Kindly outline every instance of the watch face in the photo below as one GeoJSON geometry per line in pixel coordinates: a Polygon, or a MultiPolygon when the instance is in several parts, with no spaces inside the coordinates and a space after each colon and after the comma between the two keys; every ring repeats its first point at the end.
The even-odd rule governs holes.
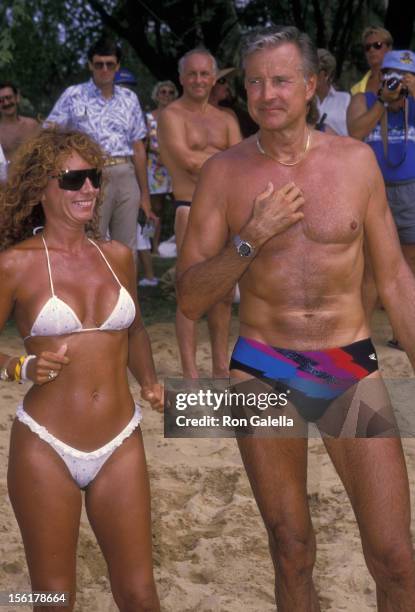
{"type": "Polygon", "coordinates": [[[245,242],[241,242],[238,249],[239,254],[244,257],[249,257],[251,254],[252,250],[249,244],[245,242]]]}

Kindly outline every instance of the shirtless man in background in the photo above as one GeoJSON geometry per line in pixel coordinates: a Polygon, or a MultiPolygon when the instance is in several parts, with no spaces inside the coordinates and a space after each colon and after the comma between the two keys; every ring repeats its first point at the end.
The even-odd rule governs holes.
{"type": "MultiPolygon", "coordinates": [[[[173,182],[173,191],[176,201],[175,232],[178,253],[180,251],[186,229],[195,188],[203,163],[213,155],[228,148],[241,140],[240,130],[236,120],[208,103],[209,95],[216,79],[217,69],[215,58],[205,49],[195,49],[185,54],[179,61],[179,74],[184,93],[179,99],[171,103],[160,115],[158,126],[159,143],[162,160],[168,170],[173,182]]],[[[212,376],[217,377],[225,377],[229,374],[227,356],[229,327],[233,292],[232,287],[228,293],[208,311],[208,322],[212,348],[212,376]]],[[[196,324],[185,316],[178,306],[176,314],[176,330],[182,365],[184,378],[198,378],[196,360],[196,324]]]]}
{"type": "MultiPolygon", "coordinates": [[[[318,64],[316,51],[307,35],[290,26],[256,32],[246,43],[243,55],[249,112],[261,131],[205,163],[194,199],[192,213],[177,268],[179,305],[187,317],[197,319],[239,282],[241,294],[239,337],[232,356],[231,376],[241,380],[267,378],[301,400],[296,407],[305,419],[319,424],[331,410],[343,409],[350,389],[368,388],[367,404],[359,403],[359,415],[368,425],[364,438],[323,436],[324,444],[351,500],[361,534],[365,559],[376,586],[378,611],[385,612],[412,612],[415,608],[415,572],[410,531],[410,508],[407,476],[400,437],[387,437],[388,421],[380,415],[381,405],[391,409],[380,375],[362,303],[363,241],[367,240],[380,296],[414,366],[415,362],[415,281],[402,255],[376,159],[367,145],[351,139],[312,131],[306,124],[307,103],[315,93],[318,64]]],[[[315,542],[307,496],[307,438],[281,438],[275,437],[241,437],[237,441],[268,535],[275,572],[276,599],[279,612],[317,612],[321,609],[312,576],[315,559],[315,542]]]]}
{"type": "Polygon", "coordinates": [[[18,110],[18,106],[20,98],[17,87],[12,83],[8,82],[0,83],[0,143],[7,161],[10,161],[14,153],[20,144],[36,133],[40,128],[39,123],[32,118],[19,115],[18,110]]]}

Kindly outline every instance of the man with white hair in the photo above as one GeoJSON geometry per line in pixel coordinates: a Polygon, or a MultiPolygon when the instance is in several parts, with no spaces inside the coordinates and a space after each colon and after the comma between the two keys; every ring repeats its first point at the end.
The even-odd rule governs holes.
{"type": "MultiPolygon", "coordinates": [[[[177,248],[179,253],[186,229],[197,181],[203,164],[211,156],[241,141],[240,129],[235,118],[209,104],[208,99],[217,77],[217,65],[215,59],[206,49],[196,48],[186,53],[179,61],[179,76],[183,91],[182,96],[173,102],[160,113],[158,124],[158,133],[160,150],[162,161],[167,168],[172,179],[174,196],[176,201],[175,230],[177,248]]],[[[208,320],[212,349],[212,376],[217,377],[228,376],[228,340],[233,290],[208,312],[208,320]]],[[[196,324],[185,316],[178,307],[176,315],[176,330],[184,378],[198,378],[196,359],[196,324]]]]}
{"type": "Polygon", "coordinates": [[[290,427],[280,423],[264,437],[246,432],[237,440],[247,473],[267,531],[275,572],[275,589],[278,612],[319,612],[320,603],[312,578],[316,547],[307,494],[307,422],[317,424],[328,453],[344,485],[357,518],[365,559],[376,586],[379,612],[413,612],[415,608],[415,571],[410,530],[410,510],[408,482],[401,442],[396,433],[389,399],[378,369],[376,353],[370,338],[361,293],[364,262],[364,241],[371,255],[382,301],[397,328],[413,365],[415,361],[415,281],[402,255],[377,162],[370,148],[356,140],[311,130],[306,123],[307,107],[315,92],[318,68],[317,53],[308,36],[295,28],[281,26],[254,33],[242,49],[249,112],[260,127],[258,134],[207,161],[202,171],[177,269],[179,305],[188,317],[197,318],[225,295],[238,280],[241,292],[240,335],[232,355],[231,372],[236,388],[264,388],[289,397],[286,403],[275,405],[275,393],[269,393],[269,416],[292,415],[290,427]]]}

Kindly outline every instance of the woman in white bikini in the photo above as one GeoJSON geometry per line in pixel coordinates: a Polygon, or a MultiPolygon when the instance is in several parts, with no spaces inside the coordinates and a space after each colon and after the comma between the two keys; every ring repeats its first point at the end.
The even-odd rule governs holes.
{"type": "Polygon", "coordinates": [[[10,167],[8,182],[0,194],[0,326],[12,313],[28,353],[20,357],[0,354],[0,376],[3,381],[29,380],[33,383],[20,406],[12,428],[8,476],[9,494],[23,538],[33,591],[69,592],[70,600],[65,609],[72,610],[75,598],[75,564],[83,488],[87,514],[107,563],[113,595],[121,612],[160,611],[152,566],[149,486],[140,427],[141,412],[131,396],[127,376],[127,366],[141,385],[142,395],[156,409],[162,409],[162,387],[157,383],[149,340],[143,325],[136,297],[135,271],[132,256],[128,248],[114,241],[102,242],[97,239],[98,215],[103,158],[98,146],[82,133],[45,130],[20,149],[10,167]],[[33,236],[34,226],[44,227],[33,236]]]}

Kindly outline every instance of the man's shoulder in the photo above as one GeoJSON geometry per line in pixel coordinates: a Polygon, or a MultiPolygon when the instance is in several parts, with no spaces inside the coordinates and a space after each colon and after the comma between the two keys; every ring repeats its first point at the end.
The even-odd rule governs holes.
{"type": "Polygon", "coordinates": [[[342,136],[335,134],[327,134],[319,132],[314,132],[314,137],[317,141],[318,149],[319,154],[325,159],[338,159],[340,163],[354,164],[359,164],[373,157],[373,153],[371,147],[364,142],[348,136],[342,136]]]}
{"type": "Polygon", "coordinates": [[[133,91],[125,87],[123,87],[119,85],[114,85],[114,90],[116,94],[118,97],[135,104],[140,102],[139,101],[137,94],[133,91]]]}
{"type": "Polygon", "coordinates": [[[181,98],[173,101],[166,107],[161,111],[159,117],[163,117],[184,115],[186,109],[183,103],[181,98]]]}
{"type": "Polygon", "coordinates": [[[82,83],[71,85],[64,90],[59,98],[65,98],[77,96],[82,96],[87,94],[90,86],[90,81],[82,83]]]}
{"type": "Polygon", "coordinates": [[[22,122],[25,127],[27,127],[34,128],[39,126],[39,122],[34,119],[30,117],[24,116],[20,116],[19,118],[22,122]]]}
{"type": "Polygon", "coordinates": [[[163,126],[167,127],[172,121],[176,127],[181,124],[185,125],[184,124],[186,116],[186,110],[180,103],[179,105],[179,100],[175,100],[175,101],[171,103],[159,113],[157,122],[159,127],[163,130],[163,126]]]}

